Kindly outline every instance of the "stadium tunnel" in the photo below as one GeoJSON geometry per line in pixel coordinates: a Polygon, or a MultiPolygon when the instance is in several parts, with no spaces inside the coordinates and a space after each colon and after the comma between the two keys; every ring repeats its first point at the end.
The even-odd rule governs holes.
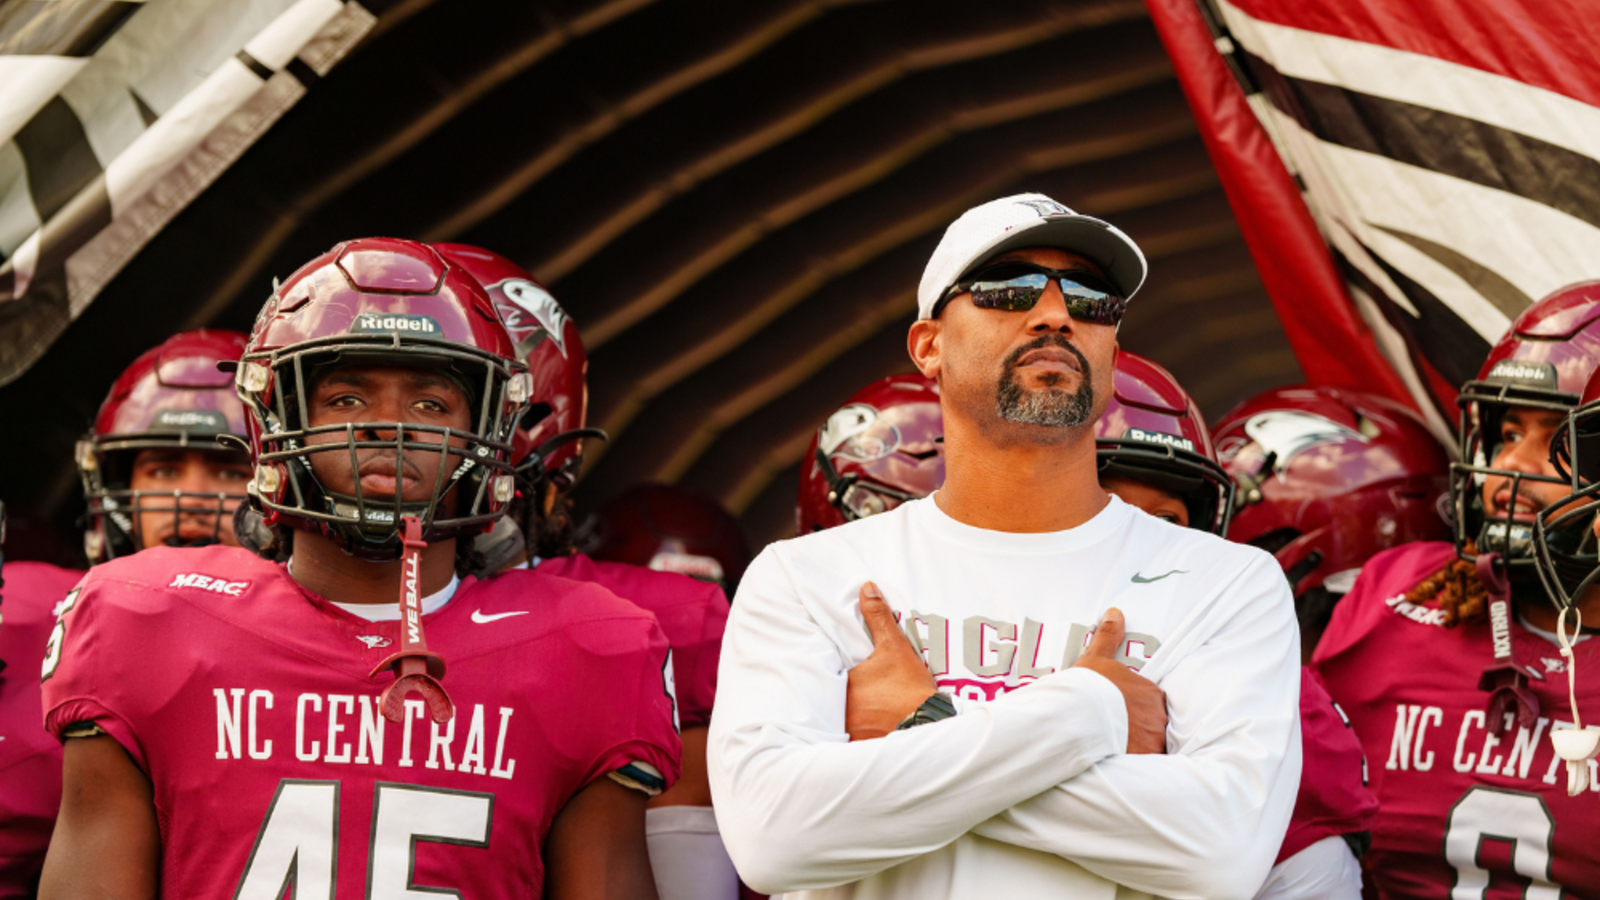
{"type": "Polygon", "coordinates": [[[789,535],[806,441],[831,411],[865,382],[910,367],[903,347],[919,274],[945,226],[965,208],[1007,193],[1034,189],[1121,226],[1151,257],[1151,276],[1120,332],[1123,346],[1168,366],[1212,419],[1251,394],[1301,378],[1142,0],[788,0],[581,0],[531,3],[410,0],[367,4],[379,21],[358,46],[142,250],[26,374],[0,391],[8,438],[0,447],[0,498],[74,547],[81,496],[71,454],[113,379],[138,354],[175,331],[208,325],[246,330],[277,278],[343,238],[380,234],[480,244],[521,262],[542,279],[579,324],[590,352],[590,423],[611,432],[609,444],[592,444],[577,503],[587,510],[640,481],[676,482],[713,496],[740,517],[754,546],[789,535]]]}

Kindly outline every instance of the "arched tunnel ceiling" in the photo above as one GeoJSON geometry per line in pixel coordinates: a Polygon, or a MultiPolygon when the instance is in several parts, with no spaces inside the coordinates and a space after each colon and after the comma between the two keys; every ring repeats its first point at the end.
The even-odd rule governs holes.
{"type": "Polygon", "coordinates": [[[610,445],[593,446],[578,501],[588,507],[641,480],[675,481],[714,495],[740,516],[755,544],[788,534],[803,447],[820,420],[866,381],[909,368],[903,344],[920,272],[945,225],[968,206],[1008,193],[1034,189],[1119,225],[1145,248],[1153,273],[1122,328],[1122,345],[1167,365],[1211,417],[1252,393],[1299,377],[1159,42],[1139,0],[784,2],[780,0],[630,0],[523,3],[409,0],[381,10],[378,29],[129,265],[32,372],[0,393],[5,421],[40,425],[39,439],[5,441],[0,497],[68,528],[79,506],[70,453],[113,377],[139,352],[184,326],[247,328],[273,280],[343,238],[377,233],[482,244],[522,262],[545,281],[581,326],[591,354],[591,422],[612,432],[610,445]]]}

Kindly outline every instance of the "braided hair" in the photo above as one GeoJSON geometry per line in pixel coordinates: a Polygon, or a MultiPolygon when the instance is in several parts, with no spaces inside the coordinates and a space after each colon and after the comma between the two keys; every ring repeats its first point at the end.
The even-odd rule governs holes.
{"type": "MultiPolygon", "coordinates": [[[[1480,624],[1488,621],[1488,590],[1478,576],[1475,565],[1460,558],[1456,558],[1449,561],[1443,568],[1421,581],[1404,596],[1407,601],[1416,604],[1436,600],[1444,615],[1443,625],[1449,629],[1464,624],[1480,624]]],[[[1468,541],[1464,548],[1469,555],[1477,555],[1475,542],[1468,541]]]]}

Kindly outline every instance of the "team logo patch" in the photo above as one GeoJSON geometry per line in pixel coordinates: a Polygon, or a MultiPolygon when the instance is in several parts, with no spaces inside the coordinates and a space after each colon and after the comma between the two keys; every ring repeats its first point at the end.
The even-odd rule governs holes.
{"type": "Polygon", "coordinates": [[[214,410],[174,409],[164,409],[157,412],[152,422],[152,429],[164,429],[210,433],[224,433],[228,431],[228,424],[224,415],[214,410]]]}
{"type": "Polygon", "coordinates": [[[1136,428],[1129,428],[1124,432],[1123,437],[1125,439],[1161,445],[1190,452],[1196,452],[1192,440],[1178,436],[1136,428]]]}
{"type": "Polygon", "coordinates": [[[436,320],[432,316],[409,314],[372,314],[365,313],[357,315],[349,333],[405,333],[431,335],[441,334],[442,330],[436,320]]]}
{"type": "Polygon", "coordinates": [[[1513,384],[1519,386],[1555,390],[1558,385],[1556,369],[1553,364],[1546,362],[1527,362],[1512,360],[1502,360],[1495,365],[1488,374],[1484,381],[1501,384],[1513,384]]]}
{"type": "Polygon", "coordinates": [[[564,331],[569,318],[565,311],[550,293],[538,285],[525,279],[508,279],[493,286],[499,289],[500,300],[496,307],[516,345],[518,356],[524,358],[547,337],[554,342],[564,359],[567,355],[564,340],[564,331]]]}
{"type": "Polygon", "coordinates": [[[375,649],[389,646],[393,643],[390,638],[379,635],[357,635],[356,639],[362,643],[369,649],[375,649]]]}
{"type": "Polygon", "coordinates": [[[174,588],[185,588],[201,590],[238,598],[250,585],[251,581],[231,581],[197,573],[177,574],[168,586],[174,588]]]}

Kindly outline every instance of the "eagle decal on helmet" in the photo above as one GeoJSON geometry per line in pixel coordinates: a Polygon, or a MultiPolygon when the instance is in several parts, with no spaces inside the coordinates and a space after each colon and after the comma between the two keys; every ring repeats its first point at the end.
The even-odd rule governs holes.
{"type": "MultiPolygon", "coordinates": [[[[1292,410],[1270,410],[1251,417],[1244,425],[1245,434],[1261,449],[1261,459],[1272,457],[1274,471],[1281,474],[1293,457],[1319,444],[1332,441],[1351,440],[1363,443],[1368,442],[1368,437],[1353,429],[1316,414],[1292,410]]],[[[1225,463],[1230,463],[1249,443],[1235,440],[1219,445],[1219,454],[1225,463]]]]}
{"type": "Polygon", "coordinates": [[[877,409],[869,405],[856,403],[847,405],[831,415],[819,433],[818,446],[830,457],[841,456],[855,461],[868,462],[886,457],[900,445],[901,438],[898,428],[883,418],[877,409]]]}
{"type": "Polygon", "coordinates": [[[519,357],[526,358],[529,352],[547,337],[553,341],[564,358],[567,354],[565,343],[565,327],[569,318],[566,312],[547,290],[530,280],[511,278],[493,285],[491,289],[498,288],[509,302],[496,305],[516,344],[519,357]]]}

